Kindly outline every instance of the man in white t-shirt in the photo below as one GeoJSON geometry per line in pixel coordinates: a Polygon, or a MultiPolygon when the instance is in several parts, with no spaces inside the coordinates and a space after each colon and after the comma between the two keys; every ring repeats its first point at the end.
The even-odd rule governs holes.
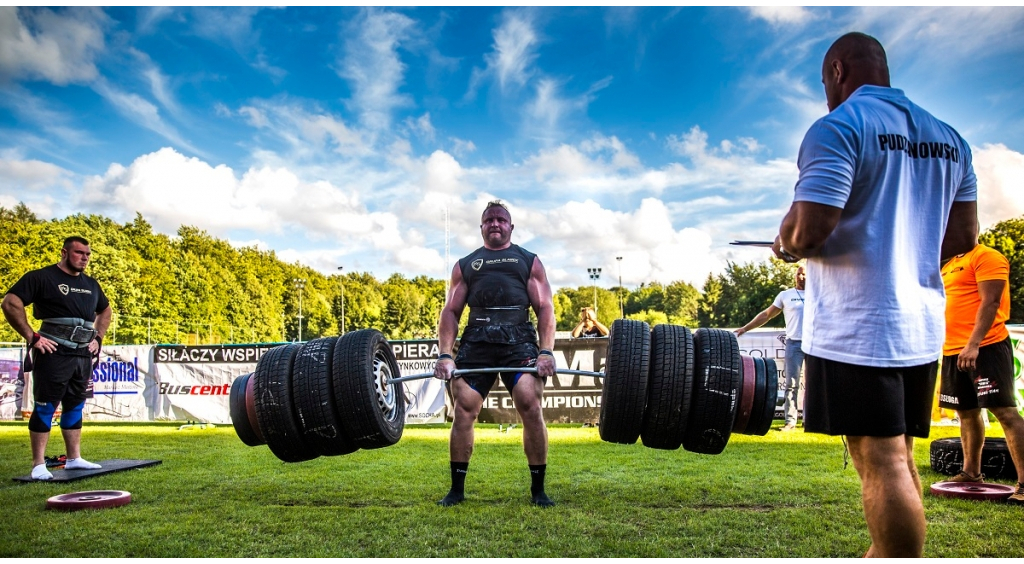
{"type": "Polygon", "coordinates": [[[823,60],[822,77],[830,113],[811,125],[800,148],[794,202],[782,222],[773,250],[783,260],[808,259],[803,332],[805,359],[805,431],[847,436],[849,450],[862,484],[863,508],[872,542],[866,556],[891,557],[922,556],[926,529],[920,483],[913,457],[913,437],[927,438],[930,428],[930,412],[944,336],[944,297],[940,260],[970,250],[977,235],[977,189],[969,145],[954,130],[908,100],[901,90],[891,88],[885,51],[876,39],[861,33],[850,33],[836,40],[823,60]]]}
{"type": "Polygon", "coordinates": [[[785,424],[780,430],[785,432],[795,429],[798,418],[798,398],[804,359],[804,354],[801,348],[805,283],[805,267],[799,266],[794,275],[795,287],[780,292],[771,305],[757,315],[748,323],[734,332],[740,336],[752,329],[760,327],[777,316],[780,312],[784,314],[786,331],[785,338],[785,375],[786,381],[783,411],[785,415],[785,424]]]}

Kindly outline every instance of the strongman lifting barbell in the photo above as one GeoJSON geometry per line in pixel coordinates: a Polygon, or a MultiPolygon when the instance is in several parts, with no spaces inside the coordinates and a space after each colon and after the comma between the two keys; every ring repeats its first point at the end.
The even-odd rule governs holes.
{"type": "MultiPolygon", "coordinates": [[[[605,372],[559,369],[555,372],[603,379],[599,432],[603,441],[633,445],[640,438],[646,447],[685,450],[716,455],[724,449],[732,433],[763,435],[769,430],[776,403],[778,380],[774,360],[740,356],[735,334],[726,330],[701,328],[692,333],[686,327],[664,324],[651,328],[644,322],[621,319],[611,324],[605,372]]],[[[254,372],[235,379],[229,397],[231,418],[238,437],[250,447],[266,444],[281,461],[294,462],[393,445],[402,437],[405,417],[405,399],[400,383],[433,377],[433,372],[402,377],[392,349],[379,330],[365,329],[337,337],[318,338],[303,344],[282,345],[267,351],[254,372]]],[[[456,369],[453,374],[512,372],[536,373],[536,368],[496,368],[456,369]]]]}

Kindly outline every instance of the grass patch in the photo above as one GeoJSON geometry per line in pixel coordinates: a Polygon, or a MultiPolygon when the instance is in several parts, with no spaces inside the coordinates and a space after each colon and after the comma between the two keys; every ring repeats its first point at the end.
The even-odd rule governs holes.
{"type": "MultiPolygon", "coordinates": [[[[771,431],[766,437],[734,436],[723,455],[712,456],[603,443],[596,429],[551,425],[547,492],[559,505],[545,511],[529,505],[529,482],[519,428],[503,433],[494,425],[478,425],[475,451],[467,482],[467,502],[452,509],[434,505],[448,490],[447,427],[406,427],[402,441],[393,447],[293,464],[280,463],[266,447],[248,448],[239,441],[230,427],[178,430],[178,424],[124,425],[85,423],[83,451],[92,461],[113,458],[161,459],[162,465],[67,483],[16,483],[9,478],[29,473],[30,453],[26,423],[0,423],[0,497],[7,522],[0,557],[812,557],[856,557],[867,549],[869,541],[860,506],[859,482],[852,465],[843,469],[843,445],[837,437],[771,431]],[[130,490],[133,503],[117,508],[69,513],[44,510],[47,497],[64,493],[103,489],[130,490]]],[[[1020,507],[937,498],[924,495],[929,524],[926,557],[1007,557],[1024,555],[1024,511],[1020,507]]],[[[929,440],[918,440],[915,455],[925,486],[945,478],[929,470],[929,440]]],[[[933,427],[931,439],[957,435],[957,427],[933,427]]],[[[64,453],[59,433],[54,431],[48,454],[64,453]]],[[[999,437],[998,425],[988,431],[999,437]]]]}

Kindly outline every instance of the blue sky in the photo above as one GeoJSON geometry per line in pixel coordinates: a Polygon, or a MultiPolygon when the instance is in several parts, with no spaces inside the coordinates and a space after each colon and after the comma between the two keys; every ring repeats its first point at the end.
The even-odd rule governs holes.
{"type": "Polygon", "coordinates": [[[772,239],[792,199],[796,152],[807,126],[827,112],[820,80],[821,57],[834,38],[854,29],[877,36],[888,51],[893,86],[960,131],[973,148],[983,228],[1024,211],[1024,8],[584,8],[28,8],[0,7],[0,205],[10,207],[21,201],[45,218],[87,211],[127,222],[139,211],[161,232],[173,234],[180,224],[196,226],[238,245],[256,245],[331,274],[342,264],[346,271],[447,277],[451,263],[445,260],[445,209],[449,214],[451,261],[480,246],[479,215],[486,201],[500,197],[513,211],[514,241],[541,255],[554,287],[589,284],[587,267],[603,267],[602,285],[614,286],[620,265],[624,285],[685,280],[699,287],[709,272],[719,272],[728,261],[763,260],[767,251],[729,247],[733,239],[772,239]]]}

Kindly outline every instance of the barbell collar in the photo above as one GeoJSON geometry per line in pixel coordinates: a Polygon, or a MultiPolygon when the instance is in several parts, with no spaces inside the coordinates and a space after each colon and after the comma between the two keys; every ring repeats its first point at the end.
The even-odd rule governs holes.
{"type": "MultiPolygon", "coordinates": [[[[481,374],[506,372],[537,373],[539,369],[530,367],[499,367],[495,368],[477,368],[457,369],[452,372],[453,377],[457,377],[468,374],[481,374]]],[[[602,372],[598,372],[563,369],[557,369],[554,371],[558,374],[578,375],[599,378],[606,376],[602,372]]],[[[416,380],[426,379],[434,377],[434,373],[430,372],[389,379],[388,384],[416,380]]]]}

